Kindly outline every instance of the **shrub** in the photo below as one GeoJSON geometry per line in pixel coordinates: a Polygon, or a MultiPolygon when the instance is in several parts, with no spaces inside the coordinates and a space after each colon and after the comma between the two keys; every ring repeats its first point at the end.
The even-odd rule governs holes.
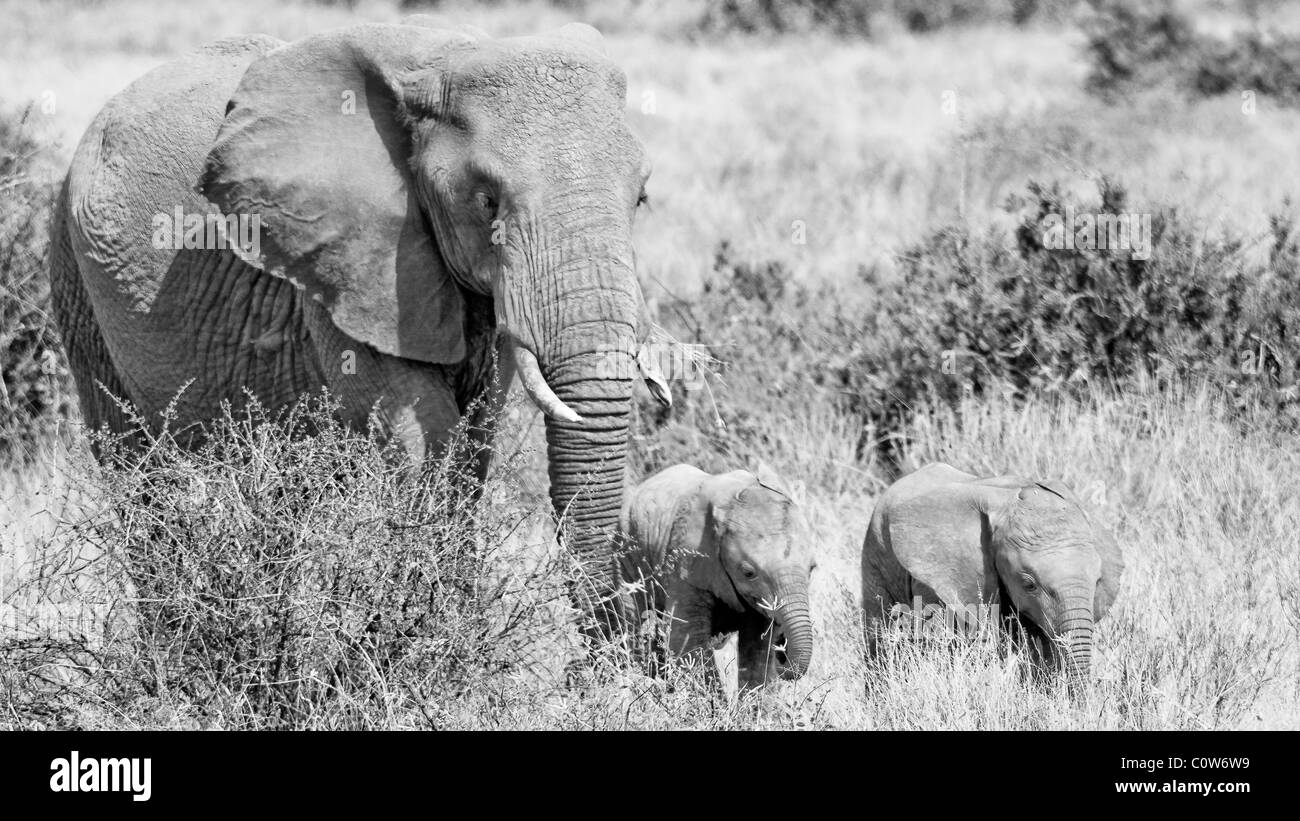
{"type": "Polygon", "coordinates": [[[143,454],[102,444],[109,463],[93,480],[92,498],[105,500],[105,513],[72,519],[44,545],[23,612],[35,615],[72,604],[80,610],[74,626],[31,624],[13,635],[0,659],[16,714],[72,725],[99,699],[128,716],[163,708],[187,721],[230,727],[364,727],[411,723],[441,727],[463,710],[468,691],[486,697],[491,677],[529,669],[540,652],[563,655],[563,619],[556,615],[574,568],[560,555],[543,550],[535,557],[510,538],[527,516],[504,483],[515,472],[507,465],[479,496],[466,492],[450,457],[425,471],[408,468],[371,434],[350,432],[334,421],[330,404],[319,399],[274,417],[254,406],[246,417],[225,411],[196,450],[182,449],[170,431],[151,438],[143,454]]]}
{"type": "Polygon", "coordinates": [[[705,450],[719,454],[772,452],[783,433],[758,422],[767,418],[802,419],[811,406],[832,406],[858,422],[857,456],[895,455],[893,435],[926,406],[955,407],[964,396],[1077,394],[1090,384],[1128,385],[1153,374],[1165,380],[1208,379],[1239,401],[1266,402],[1291,426],[1300,421],[1296,379],[1300,360],[1300,262],[1292,215],[1277,215],[1272,222],[1270,262],[1252,267],[1239,240],[1210,240],[1170,209],[1151,214],[1151,254],[1143,261],[1129,251],[1045,248],[1043,227],[1050,214],[1120,214],[1129,211],[1123,188],[1103,179],[1098,204],[1070,201],[1056,189],[1030,183],[1027,198],[1013,199],[1006,207],[1024,214],[1011,242],[993,233],[977,236],[961,225],[941,229],[899,256],[900,277],[885,283],[863,268],[856,283],[810,286],[792,281],[783,264],[738,261],[727,243],[720,245],[712,277],[698,300],[678,305],[664,318],[671,334],[701,346],[725,364],[713,384],[725,390],[674,392],[683,399],[670,411],[646,410],[644,439],[662,438],[645,459],[652,466],[705,450]]]}
{"type": "Polygon", "coordinates": [[[818,355],[807,346],[818,341],[805,338],[805,331],[817,333],[816,321],[804,324],[813,294],[789,281],[789,271],[779,262],[756,263],[737,260],[732,246],[724,240],[716,250],[713,273],[696,299],[677,301],[663,318],[668,334],[684,345],[699,348],[698,361],[669,375],[675,405],[667,410],[648,400],[640,402],[633,454],[644,474],[681,461],[691,462],[706,470],[729,469],[780,447],[781,431],[768,428],[768,422],[794,419],[795,406],[814,398],[806,393],[788,394],[787,389],[809,388],[814,375],[808,361],[818,355]]]}
{"type": "Polygon", "coordinates": [[[1300,38],[1246,31],[1225,43],[1208,44],[1196,66],[1191,82],[1198,93],[1206,96],[1250,90],[1272,97],[1288,105],[1300,105],[1300,38]]]}
{"type": "Polygon", "coordinates": [[[1189,20],[1167,0],[1102,0],[1094,3],[1094,11],[1085,24],[1092,65],[1087,88],[1102,95],[1121,92],[1135,86],[1169,82],[1201,97],[1236,91],[1252,90],[1291,105],[1300,104],[1300,38],[1277,32],[1245,31],[1225,40],[1198,34],[1189,20]]]}
{"type": "Polygon", "coordinates": [[[938,2],[927,2],[923,0],[894,0],[889,10],[897,20],[909,30],[918,33],[929,32],[948,27],[985,22],[1007,22],[1025,23],[1034,15],[1038,4],[1032,0],[942,0],[938,2]]]}
{"type": "Polygon", "coordinates": [[[51,314],[48,269],[48,221],[54,195],[53,185],[37,179],[33,171],[41,150],[27,129],[28,113],[18,116],[0,115],[0,334],[0,459],[28,459],[66,416],[72,406],[72,384],[51,314]]]}
{"type": "Polygon", "coordinates": [[[1092,70],[1088,80],[1088,88],[1094,92],[1107,93],[1141,82],[1150,82],[1162,77],[1189,56],[1191,49],[1199,42],[1189,20],[1177,12],[1168,0],[1094,0],[1092,14],[1086,20],[1087,48],[1092,60],[1092,70]]]}
{"type": "Polygon", "coordinates": [[[1041,3],[1036,0],[944,0],[940,3],[921,0],[711,0],[698,26],[705,32],[782,33],[813,30],[826,31],[842,36],[871,37],[886,20],[913,32],[928,32],[951,26],[993,21],[1026,22],[1035,16],[1043,5],[1061,5],[1061,3],[1041,3]]]}
{"type": "MultiPolygon", "coordinates": [[[[1044,243],[1047,217],[1068,212],[1113,215],[1131,213],[1124,189],[1103,178],[1097,205],[1069,201],[1056,189],[1029,184],[1030,209],[1016,230],[1014,250],[993,236],[973,237],[961,229],[943,230],[904,256],[901,286],[883,291],[876,329],[884,338],[904,340],[902,357],[868,349],[840,377],[852,395],[872,394],[853,389],[862,370],[897,374],[898,380],[886,392],[917,398],[917,385],[934,388],[948,404],[966,390],[978,395],[1007,388],[1019,395],[1072,391],[1074,385],[1095,381],[1123,385],[1152,373],[1168,378],[1206,378],[1232,391],[1262,392],[1294,416],[1300,301],[1296,278],[1298,256],[1290,215],[1273,218],[1271,264],[1261,268],[1248,265],[1241,240],[1204,241],[1202,230],[1167,210],[1151,214],[1151,248],[1148,260],[1123,250],[1047,248],[1044,243]]],[[[888,406],[888,399],[866,405],[868,414],[888,406]]]]}

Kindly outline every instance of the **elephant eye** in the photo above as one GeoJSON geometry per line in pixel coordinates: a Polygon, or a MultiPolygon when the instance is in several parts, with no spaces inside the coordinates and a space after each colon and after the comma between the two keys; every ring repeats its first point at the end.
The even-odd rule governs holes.
{"type": "Polygon", "coordinates": [[[1033,577],[1027,574],[1022,574],[1022,582],[1025,590],[1029,592],[1033,592],[1039,587],[1033,577]]]}
{"type": "Polygon", "coordinates": [[[747,562],[741,564],[740,570],[743,577],[748,580],[752,580],[756,578],[758,574],[755,568],[747,562]]]}
{"type": "Polygon", "coordinates": [[[650,199],[647,192],[643,189],[642,189],[639,195],[636,203],[636,207],[640,207],[649,203],[650,199]]]}
{"type": "Polygon", "coordinates": [[[477,191],[474,195],[474,199],[477,206],[481,211],[486,219],[490,220],[496,218],[498,210],[498,202],[492,195],[484,191],[477,191]]]}

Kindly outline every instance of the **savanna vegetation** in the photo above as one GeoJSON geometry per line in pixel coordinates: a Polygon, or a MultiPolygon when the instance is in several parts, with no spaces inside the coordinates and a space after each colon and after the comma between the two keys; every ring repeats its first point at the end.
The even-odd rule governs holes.
{"type": "Polygon", "coordinates": [[[1281,2],[1091,3],[628,0],[614,3],[228,3],[204,12],[128,1],[118,5],[3,3],[0,140],[0,726],[111,728],[1296,728],[1300,710],[1300,387],[1300,225],[1292,202],[1300,172],[1296,6],[1281,2]],[[657,166],[636,231],[642,285],[666,341],[675,406],[639,401],[632,462],[642,474],[685,460],[710,471],[765,462],[792,481],[819,555],[813,585],[818,651],[808,676],[741,697],[715,692],[702,670],[677,665],[649,677],[626,646],[604,647],[592,665],[573,665],[579,644],[566,591],[577,571],[552,540],[540,419],[526,399],[507,404],[493,473],[479,498],[459,495],[447,464],[414,476],[371,432],[340,429],[322,396],[287,414],[225,415],[198,450],[185,450],[165,431],[134,452],[78,427],[75,398],[49,314],[46,221],[55,185],[80,134],[101,103],[142,71],[219,35],[261,30],[287,39],[355,20],[393,20],[414,10],[510,35],[583,19],[602,29],[629,75],[629,119],[657,166]],[[857,556],[875,497],[899,473],[938,459],[976,473],[1060,477],[1124,545],[1129,568],[1118,604],[1099,628],[1094,683],[1075,700],[1058,681],[1031,677],[1014,648],[995,635],[953,646],[895,630],[872,665],[862,659],[857,556]],[[1082,213],[1147,217],[1149,249],[1055,248],[1043,230],[1053,217],[1082,213]]]}

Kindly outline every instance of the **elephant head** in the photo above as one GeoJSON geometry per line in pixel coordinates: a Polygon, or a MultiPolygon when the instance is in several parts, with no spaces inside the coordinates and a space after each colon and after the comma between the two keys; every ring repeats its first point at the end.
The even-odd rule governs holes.
{"type": "Polygon", "coordinates": [[[776,670],[784,678],[797,678],[807,671],[813,655],[813,636],[809,604],[809,577],[815,564],[811,548],[798,521],[798,512],[788,493],[770,476],[760,480],[746,470],[706,477],[697,493],[683,501],[676,514],[670,539],[670,553],[684,563],[682,570],[694,585],[707,590],[733,611],[759,614],[772,620],[771,643],[776,670]]]}
{"type": "Polygon", "coordinates": [[[1055,659],[1064,663],[1072,680],[1082,679],[1090,670],[1095,622],[1106,614],[1118,593],[1124,562],[1114,538],[1090,520],[1076,497],[1060,484],[1002,477],[972,481],[940,481],[889,509],[889,527],[894,553],[913,578],[928,586],[949,606],[967,607],[996,599],[1052,642],[1055,659]]]}
{"type": "Polygon", "coordinates": [[[572,25],[551,36],[499,39],[409,25],[364,25],[318,35],[278,48],[251,64],[230,101],[198,187],[222,212],[260,215],[262,258],[252,262],[295,283],[327,310],[338,330],[383,354],[450,367],[466,358],[465,304],[473,294],[492,298],[497,332],[528,395],[546,414],[551,499],[570,546],[607,594],[615,577],[610,536],[618,524],[641,304],[630,231],[649,169],[642,148],[625,124],[626,77],[604,54],[596,30],[572,25]]]}

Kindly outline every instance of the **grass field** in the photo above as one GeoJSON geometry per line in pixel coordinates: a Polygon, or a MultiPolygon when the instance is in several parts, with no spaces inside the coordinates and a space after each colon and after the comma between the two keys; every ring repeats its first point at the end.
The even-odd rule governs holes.
{"type": "MultiPolygon", "coordinates": [[[[739,701],[713,694],[692,670],[653,680],[615,664],[582,686],[565,686],[560,659],[575,641],[553,581],[540,419],[532,407],[515,400],[507,415],[501,471],[481,569],[492,579],[510,578],[528,602],[522,662],[486,665],[459,689],[428,672],[429,689],[411,690],[396,672],[364,679],[369,696],[294,718],[297,726],[596,728],[1300,729],[1300,441],[1265,408],[1237,402],[1212,380],[1093,385],[1078,394],[967,398],[958,408],[920,412],[899,432],[904,468],[941,460],[975,473],[1061,478],[1083,496],[1125,549],[1128,568],[1119,602],[1099,631],[1094,685],[1073,702],[1059,683],[1035,684],[997,642],[939,648],[894,635],[881,662],[869,668],[861,654],[857,558],[874,501],[889,479],[885,464],[856,447],[863,422],[832,403],[767,402],[766,395],[725,395],[751,383],[739,378],[715,383],[720,402],[751,403],[755,436],[746,448],[704,449],[707,465],[762,458],[789,478],[810,522],[819,557],[813,592],[819,647],[809,675],[739,701]],[[517,578],[507,568],[518,561],[534,569],[517,578]]],[[[779,262],[795,281],[861,289],[861,269],[887,281],[897,270],[897,255],[937,228],[957,222],[981,228],[1014,225],[1003,203],[1032,177],[1091,194],[1100,174],[1118,176],[1136,201],[1170,204],[1213,236],[1239,237],[1247,254],[1266,261],[1269,217],[1300,192],[1300,111],[1263,98],[1250,114],[1236,93],[1197,99],[1160,85],[1110,100],[1087,94],[1084,36],[1073,20],[952,27],[916,36],[896,26],[864,41],[821,34],[694,36],[697,3],[673,2],[593,4],[590,12],[524,2],[478,7],[441,3],[429,13],[502,35],[549,29],[576,17],[600,27],[629,78],[628,119],[656,165],[635,237],[643,286],[667,322],[667,304],[696,293],[713,272],[718,243],[726,239],[740,259],[779,262]],[[801,223],[807,242],[791,241],[801,223]]],[[[145,71],[200,43],[226,35],[259,31],[288,39],[349,22],[395,20],[404,14],[392,3],[325,5],[232,0],[204,11],[153,3],[29,3],[0,1],[0,106],[10,109],[37,102],[31,125],[45,147],[40,171],[60,176],[81,132],[107,98],[145,71]]],[[[84,520],[102,521],[108,501],[75,426],[28,465],[0,468],[0,624],[31,617],[18,590],[26,560],[72,550],[84,520]]],[[[0,708],[0,725],[74,724],[97,727],[258,726],[244,703],[202,710],[184,695],[152,692],[121,703],[76,696],[76,709],[51,716],[0,708]]],[[[638,454],[694,454],[704,432],[678,429],[678,443],[634,442],[638,454]]],[[[187,485],[199,500],[229,502],[231,522],[244,522],[239,495],[201,483],[187,485]]],[[[1211,31],[1242,25],[1241,16],[1214,5],[1199,20],[1211,31]]],[[[1296,17],[1294,6],[1267,6],[1279,22],[1296,17]]],[[[177,469],[188,483],[204,476],[202,464],[177,469]]],[[[382,482],[363,498],[383,512],[382,482]]],[[[772,362],[771,382],[785,378],[786,363],[772,362]]]]}

